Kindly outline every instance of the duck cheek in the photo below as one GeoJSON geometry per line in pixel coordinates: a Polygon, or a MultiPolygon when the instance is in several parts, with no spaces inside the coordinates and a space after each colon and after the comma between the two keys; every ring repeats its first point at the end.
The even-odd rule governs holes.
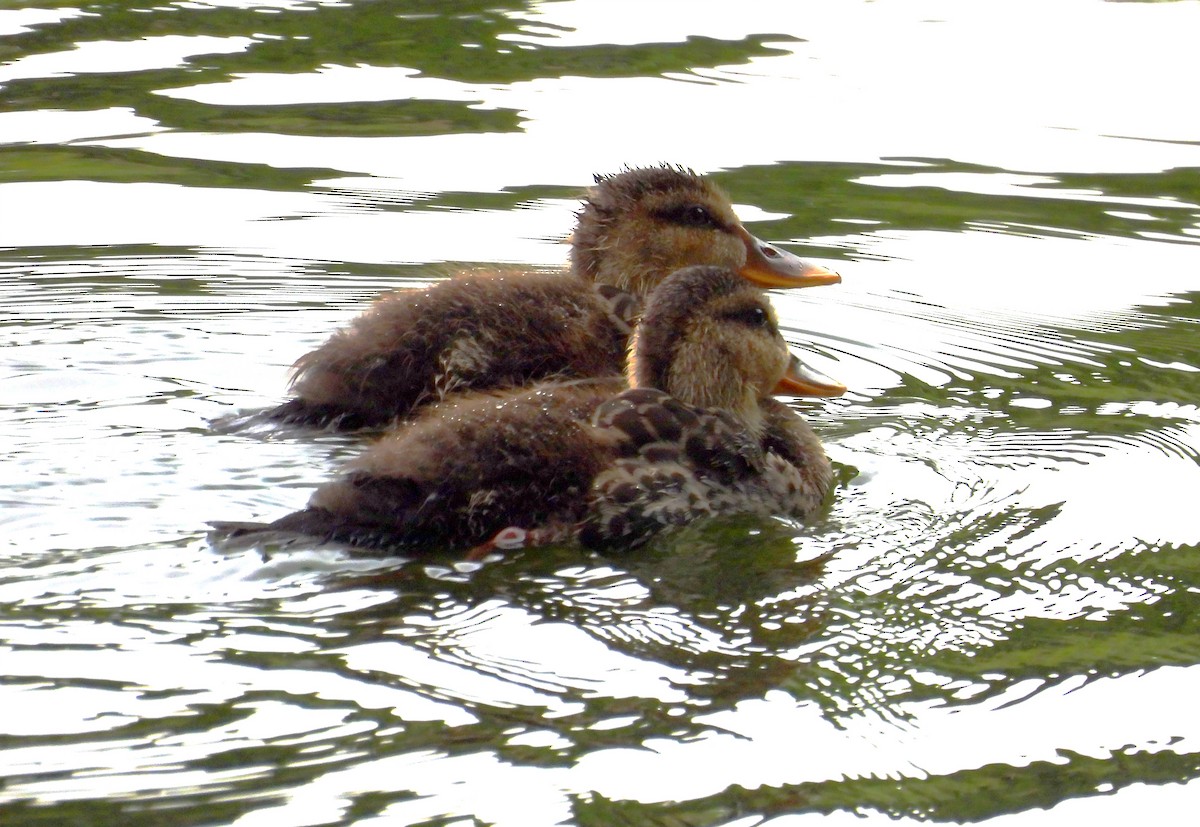
{"type": "Polygon", "coordinates": [[[723,234],[710,231],[680,229],[676,232],[666,234],[660,239],[654,251],[656,258],[669,263],[669,269],[674,270],[696,265],[711,265],[738,268],[744,263],[745,253],[743,245],[735,239],[731,239],[723,234]]]}
{"type": "Polygon", "coordinates": [[[792,354],[787,350],[786,344],[782,344],[782,350],[776,349],[776,367],[766,385],[764,395],[772,395],[779,392],[780,386],[791,367],[792,361],[792,354]]]}
{"type": "Polygon", "coordinates": [[[705,263],[729,267],[736,270],[745,266],[747,258],[746,246],[737,238],[723,232],[710,233],[706,241],[710,261],[705,263]]]}
{"type": "Polygon", "coordinates": [[[764,343],[753,350],[751,359],[743,367],[743,372],[749,385],[753,387],[757,396],[761,398],[776,394],[790,365],[790,355],[785,354],[781,360],[779,349],[772,343],[764,343]]]}

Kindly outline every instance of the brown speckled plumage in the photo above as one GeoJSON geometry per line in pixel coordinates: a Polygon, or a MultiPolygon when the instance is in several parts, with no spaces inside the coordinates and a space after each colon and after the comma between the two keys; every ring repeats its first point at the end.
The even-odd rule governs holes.
{"type": "Polygon", "coordinates": [[[707,516],[740,513],[805,517],[818,508],[833,481],[829,462],[812,430],[790,409],[770,397],[792,362],[766,295],[727,269],[692,266],[674,275],[652,295],[629,355],[630,388],[619,376],[546,384],[508,393],[463,395],[431,407],[366,450],[340,478],[319,488],[306,508],[268,525],[224,525],[235,534],[280,532],[389,552],[415,553],[528,545],[576,536],[597,550],[635,547],[664,528],[707,516]]]}
{"type": "Polygon", "coordinates": [[[444,280],[428,288],[391,293],[296,364],[292,383],[293,399],[264,414],[272,422],[347,429],[385,425],[456,392],[524,386],[543,379],[603,376],[621,371],[629,328],[648,292],[672,271],[695,263],[725,266],[768,286],[802,286],[832,283],[838,276],[754,239],[739,222],[726,195],[706,179],[682,168],[656,167],[597,177],[580,211],[572,242],[572,273],[475,272],[444,280]]]}

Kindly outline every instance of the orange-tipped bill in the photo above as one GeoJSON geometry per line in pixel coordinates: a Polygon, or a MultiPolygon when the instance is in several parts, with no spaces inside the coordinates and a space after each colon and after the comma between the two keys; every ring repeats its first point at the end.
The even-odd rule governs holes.
{"type": "Polygon", "coordinates": [[[755,284],[765,288],[794,288],[826,285],[840,283],[841,277],[838,273],[802,259],[789,252],[762,241],[753,236],[743,227],[739,227],[738,232],[747,248],[747,261],[739,271],[740,275],[755,284]]]}
{"type": "Polygon", "coordinates": [[[844,394],[847,390],[846,386],[806,366],[793,354],[786,373],[773,390],[773,394],[780,395],[818,397],[835,397],[844,394]]]}

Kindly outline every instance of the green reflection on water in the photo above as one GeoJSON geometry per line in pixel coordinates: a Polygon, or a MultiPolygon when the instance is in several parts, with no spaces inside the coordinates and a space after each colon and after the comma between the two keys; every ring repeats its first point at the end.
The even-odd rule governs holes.
{"type": "MultiPolygon", "coordinates": [[[[1014,172],[942,159],[896,159],[888,163],[782,163],[765,167],[748,167],[712,175],[732,192],[754,192],[756,206],[788,214],[788,218],[763,223],[756,229],[769,238],[800,239],[845,233],[845,218],[866,222],[869,229],[960,231],[975,227],[1020,233],[1139,237],[1144,231],[1196,245],[1197,239],[1184,233],[1200,225],[1200,169],[1178,169],[1152,173],[1088,175],[1069,173],[1055,174],[1053,184],[1036,181],[1010,194],[966,192],[948,180],[944,187],[926,184],[940,174],[970,174],[985,183],[989,176],[1003,177],[1014,172]],[[921,176],[915,185],[878,186],[871,179],[887,175],[902,179],[905,175],[921,176]],[[1145,213],[1147,220],[1131,221],[1122,212],[1145,213]],[[1144,201],[1134,206],[1122,202],[1130,198],[1144,201]],[[1092,194],[1081,199],[1080,191],[1092,194]]],[[[821,254],[839,257],[844,253],[832,249],[821,254]]]]}
{"type": "Polygon", "coordinates": [[[472,82],[506,82],[570,75],[593,77],[644,77],[746,62],[750,57],[782,53],[767,43],[798,40],[787,33],[760,34],[736,41],[691,36],[681,43],[602,44],[571,47],[538,48],[520,33],[531,22],[520,15],[532,3],[476,2],[425,3],[420,0],[371,0],[367,2],[304,5],[288,14],[265,15],[253,8],[244,9],[161,6],[148,9],[140,2],[105,2],[88,4],[88,11],[97,16],[72,18],[12,36],[6,45],[11,54],[42,54],[71,48],[78,43],[102,40],[128,41],[167,35],[196,35],[255,38],[256,42],[244,55],[206,55],[191,59],[187,68],[178,70],[178,77],[193,83],[225,79],[240,71],[303,72],[326,66],[400,66],[418,69],[425,75],[472,82]]]}
{"type": "MultiPolygon", "coordinates": [[[[772,817],[800,812],[833,813],[837,812],[884,813],[894,818],[910,817],[937,822],[971,823],[1004,814],[1051,807],[1065,800],[1111,793],[1135,783],[1162,784],[1200,776],[1200,768],[1194,758],[1169,752],[1132,751],[1101,759],[1064,751],[1060,762],[1037,761],[1019,769],[1008,765],[993,765],[947,775],[899,780],[888,778],[842,779],[834,783],[790,785],[749,790],[736,786],[712,798],[655,807],[600,799],[577,803],[579,825],[637,824],[640,818],[650,818],[653,825],[705,825],[725,822],[750,811],[772,817]]],[[[804,744],[796,744],[797,751],[804,750],[804,744]]]]}
{"type": "Polygon", "coordinates": [[[435,13],[424,3],[405,0],[309,5],[290,14],[264,15],[253,9],[158,7],[149,10],[138,2],[90,4],[88,14],[7,37],[4,48],[12,58],[71,51],[78,43],[111,40],[125,42],[176,35],[253,38],[254,42],[243,52],[232,54],[201,54],[187,58],[183,67],[14,80],[8,83],[0,112],[51,106],[69,110],[124,106],[173,128],[271,132],[302,135],[417,135],[516,130],[521,122],[513,111],[472,109],[470,102],[430,101],[357,102],[263,106],[209,106],[151,94],[157,90],[225,81],[247,73],[307,73],[331,66],[403,67],[417,70],[421,75],[465,82],[502,83],[567,76],[607,78],[648,77],[745,62],[752,57],[782,53],[765,43],[795,40],[787,35],[757,35],[735,42],[695,36],[682,43],[619,45],[609,44],[553,48],[517,47],[503,38],[518,35],[525,24],[518,11],[527,4],[466,3],[438,4],[435,13]]]}
{"type": "Polygon", "coordinates": [[[212,187],[249,187],[270,191],[295,191],[304,189],[315,179],[341,174],[330,170],[279,168],[263,164],[250,164],[199,160],[166,156],[134,150],[48,144],[39,146],[20,146],[0,147],[0,182],[85,180],[119,183],[162,183],[212,187]]]}
{"type": "MultiPolygon", "coordinates": [[[[779,689],[841,724],[867,712],[898,726],[908,721],[905,702],[956,703],[954,681],[972,683],[988,699],[1027,679],[1048,687],[1069,677],[1124,675],[1197,661],[1197,545],[1115,537],[1109,545],[1037,572],[1015,571],[1011,549],[1061,520],[1061,507],[921,501],[921,490],[868,518],[854,512],[859,480],[846,470],[840,510],[808,529],[735,523],[692,530],[636,557],[605,561],[566,548],[502,559],[456,581],[408,565],[374,578],[332,576],[322,587],[381,591],[395,598],[320,621],[265,598],[232,609],[201,602],[94,608],[85,589],[4,609],[11,624],[113,623],[113,645],[131,647],[129,617],[188,624],[191,643],[210,641],[214,626],[289,621],[314,648],[301,653],[220,651],[210,659],[265,675],[295,670],[446,701],[473,715],[477,722],[453,726],[265,682],[169,715],[144,717],[94,735],[54,734],[38,741],[64,750],[204,740],[249,719],[256,705],[276,703],[300,719],[313,710],[343,714],[345,724],[309,742],[273,736],[256,745],[222,746],[179,764],[205,777],[190,788],[146,770],[145,790],[40,806],[2,804],[5,819],[44,823],[182,824],[222,823],[277,803],[333,772],[397,756],[494,754],[514,765],[559,770],[608,747],[638,748],[659,738],[686,744],[711,731],[701,717],[779,689]],[[688,678],[677,705],[566,686],[543,693],[580,709],[551,719],[544,707],[495,704],[454,696],[430,677],[349,668],[342,649],[398,637],[436,662],[466,657],[471,645],[450,632],[420,637],[406,621],[479,608],[493,599],[528,613],[534,623],[566,623],[623,656],[676,669],[688,678]],[[953,589],[955,577],[1015,597],[1058,581],[1118,585],[1135,597],[1101,619],[994,616],[953,589]],[[873,538],[881,548],[850,575],[827,566],[873,538]],[[544,730],[562,738],[548,747],[510,743],[513,733],[544,730]],[[896,685],[917,671],[935,672],[945,683],[896,685]]],[[[274,16],[251,9],[160,7],[131,2],[89,4],[88,15],[2,39],[0,59],[70,51],[76,43],[181,35],[254,38],[244,53],[192,56],[180,67],[17,80],[5,84],[0,111],[130,109],[170,130],[320,136],[388,136],[521,131],[517,111],[474,109],[470,101],[400,100],[216,106],[153,93],[256,73],[312,73],[324,66],[403,67],[462,82],[503,83],[558,77],[624,78],[684,73],[772,54],[781,35],[758,35],[734,42],[694,36],[680,43],[519,48],[525,4],[401,2],[314,4],[274,16]]],[[[934,385],[903,374],[895,386],[818,421],[831,444],[886,424],[912,440],[913,460],[936,465],[951,438],[976,447],[1003,436],[1011,454],[962,460],[979,488],[1022,481],[1010,466],[1036,455],[1067,463],[1109,449],[1151,448],[1194,463],[1194,438],[1179,430],[1196,422],[1199,292],[1175,293],[1169,305],[1133,307],[1113,330],[1044,325],[1046,338],[1076,345],[1075,359],[1043,360],[934,385]],[[1033,395],[1049,404],[1017,407],[1012,400],[1033,395]],[[1176,405],[1138,413],[1139,401],[1176,405]]],[[[1014,233],[1136,238],[1151,229],[1167,243],[1194,243],[1197,169],[1131,174],[1061,174],[988,193],[963,191],[942,176],[970,176],[975,184],[1019,173],[936,158],[745,166],[714,175],[737,198],[788,217],[756,225],[758,234],[814,249],[813,236],[844,237],[847,219],[876,229],[959,232],[976,226],[1014,233]]],[[[1195,753],[1131,749],[1100,758],[1062,751],[1062,763],[996,764],[931,777],[863,778],[725,791],[686,802],[658,805],[572,794],[573,815],[579,824],[711,825],[750,814],[871,809],[935,819],[973,819],[1095,794],[1097,787],[1186,780],[1200,776],[1195,753]]],[[[190,186],[302,192],[341,172],[165,157],[139,151],[48,144],[0,148],[0,182],[56,181],[157,182],[190,186]]],[[[340,194],[359,211],[450,209],[512,210],[537,199],[576,197],[576,189],[550,184],[490,192],[340,194]]],[[[81,264],[106,256],[188,258],[189,250],[148,247],[42,249],[13,264],[81,264]]],[[[345,822],[415,798],[397,777],[392,788],[347,796],[345,822]]],[[[429,277],[429,268],[317,263],[303,265],[314,276],[429,277]]],[[[220,291],[221,270],[201,278],[142,278],[138,287],[168,297],[220,291]]],[[[155,699],[197,687],[174,688],[168,674],[158,686],[61,677],[57,683],[155,699]]],[[[80,275],[88,294],[128,292],[128,275],[80,275]]],[[[103,571],[109,548],[79,556],[54,552],[54,565],[103,571]]],[[[73,781],[72,773],[30,773],[20,782],[73,781]]],[[[851,260],[860,253],[847,241],[821,254],[851,260]]],[[[512,682],[551,681],[509,665],[512,682]]],[[[883,461],[899,461],[905,448],[879,449],[883,461]]],[[[0,751],[24,746],[22,738],[4,737],[0,751]]],[[[42,281],[54,287],[75,278],[68,272],[42,281]]],[[[427,823],[460,823],[459,812],[427,823]]]]}

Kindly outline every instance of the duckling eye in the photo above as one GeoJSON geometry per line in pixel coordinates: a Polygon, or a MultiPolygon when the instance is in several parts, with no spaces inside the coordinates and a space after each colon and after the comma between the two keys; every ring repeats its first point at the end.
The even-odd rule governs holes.
{"type": "Polygon", "coordinates": [[[720,229],[721,225],[708,209],[702,205],[692,204],[671,209],[663,212],[661,217],[678,225],[707,229],[720,229]]]}
{"type": "Polygon", "coordinates": [[[725,317],[733,322],[753,328],[768,327],[770,320],[765,308],[757,307],[748,308],[731,312],[725,317]]]}

